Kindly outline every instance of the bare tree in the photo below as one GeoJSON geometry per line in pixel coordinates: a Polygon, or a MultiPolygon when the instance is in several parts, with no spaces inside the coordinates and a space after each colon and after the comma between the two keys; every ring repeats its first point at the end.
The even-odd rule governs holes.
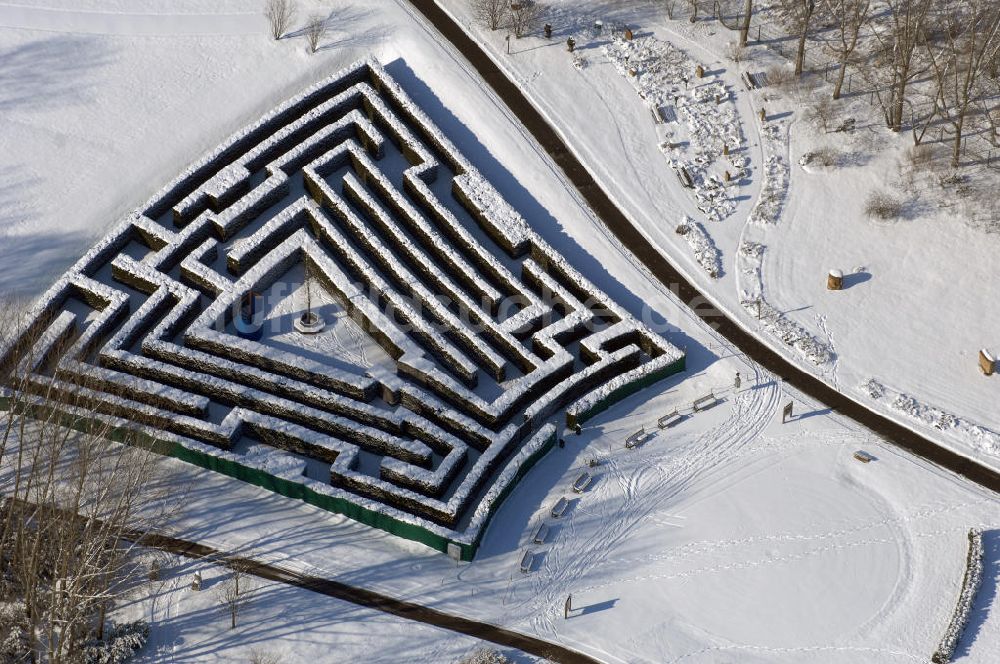
{"type": "Polygon", "coordinates": [[[687,0],[688,3],[691,9],[691,14],[688,20],[692,23],[695,23],[697,21],[700,3],[700,0],[687,0]]]}
{"type": "MultiPolygon", "coordinates": [[[[114,420],[93,417],[96,410],[109,418],[125,418],[128,412],[93,398],[100,385],[86,366],[66,355],[73,337],[19,324],[13,329],[0,330],[0,382],[5,400],[0,429],[0,519],[0,604],[13,601],[20,609],[20,633],[25,659],[59,664],[76,661],[88,639],[102,636],[105,613],[131,588],[146,581],[143,568],[136,558],[140,533],[160,529],[169,515],[168,487],[159,456],[145,449],[137,432],[108,423],[114,420]],[[114,436],[126,444],[112,442],[114,436]]],[[[20,317],[8,305],[0,307],[4,319],[20,317]]]]}
{"type": "Polygon", "coordinates": [[[962,4],[951,7],[940,23],[943,27],[944,36],[938,43],[928,42],[927,48],[939,95],[941,116],[951,125],[954,132],[951,165],[958,167],[965,125],[970,109],[980,95],[979,80],[1000,47],[1000,7],[995,0],[967,0],[962,4]]]}
{"type": "Polygon", "coordinates": [[[540,21],[544,10],[544,5],[536,0],[518,0],[510,3],[510,25],[515,37],[520,38],[535,29],[540,21]]]}
{"type": "Polygon", "coordinates": [[[280,664],[283,660],[281,655],[273,652],[255,649],[250,650],[249,660],[250,664],[280,664]]]}
{"type": "Polygon", "coordinates": [[[927,17],[934,0],[884,0],[889,12],[888,28],[872,30],[879,46],[874,68],[870,71],[874,84],[874,95],[878,100],[888,127],[894,131],[902,129],[908,84],[919,72],[914,59],[917,48],[924,38],[927,17]]]}
{"type": "Polygon", "coordinates": [[[798,38],[796,54],[794,62],[794,74],[799,77],[803,73],[806,44],[811,28],[811,21],[814,15],[816,7],[816,0],[780,0],[781,19],[787,26],[791,33],[798,38]]]}
{"type": "Polygon", "coordinates": [[[249,568],[245,562],[240,560],[233,560],[226,563],[230,572],[229,576],[220,583],[217,592],[217,597],[220,604],[230,617],[231,629],[236,629],[237,621],[239,615],[249,603],[251,589],[248,582],[249,568]]]}
{"type": "Polygon", "coordinates": [[[264,15],[268,22],[271,35],[275,40],[279,40],[287,32],[294,20],[297,10],[294,0],[266,0],[264,11],[264,15]]]}
{"type": "Polygon", "coordinates": [[[316,53],[319,47],[320,42],[328,30],[327,18],[320,14],[312,14],[308,19],[304,31],[311,53],[316,53]]]}
{"type": "Polygon", "coordinates": [[[838,73],[834,85],[833,96],[835,100],[840,98],[847,69],[858,43],[861,30],[868,20],[870,11],[871,0],[826,0],[824,7],[826,16],[832,22],[834,29],[834,42],[827,47],[837,56],[838,66],[838,73]]]}
{"type": "Polygon", "coordinates": [[[745,0],[744,5],[742,21],[740,26],[739,47],[745,47],[748,41],[748,37],[753,7],[753,0],[745,0]]]}
{"type": "Polygon", "coordinates": [[[677,0],[664,0],[663,4],[665,8],[668,19],[673,20],[675,11],[676,10],[677,0]]]}
{"type": "Polygon", "coordinates": [[[510,6],[509,0],[470,0],[473,16],[483,25],[492,31],[495,31],[501,28],[507,19],[510,6]]]}

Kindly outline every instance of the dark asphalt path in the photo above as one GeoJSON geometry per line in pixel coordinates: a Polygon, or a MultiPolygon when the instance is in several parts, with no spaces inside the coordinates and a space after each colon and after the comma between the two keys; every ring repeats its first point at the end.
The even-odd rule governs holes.
{"type": "Polygon", "coordinates": [[[624,246],[630,250],[659,281],[674,289],[695,314],[717,327],[718,332],[754,361],[821,403],[867,427],[893,444],[993,491],[1000,492],[1000,473],[952,451],[851,399],[783,357],[729,318],[716,311],[710,311],[691,305],[706,298],[649,242],[614,203],[569,149],[554,129],[526,98],[520,89],[434,0],[409,0],[410,4],[457,49],[534,137],[580,193],[597,216],[624,246]]]}
{"type": "Polygon", "coordinates": [[[600,664],[600,661],[568,648],[490,624],[465,618],[325,578],[301,574],[281,567],[227,554],[211,547],[178,538],[151,534],[133,534],[132,539],[146,546],[195,559],[207,559],[227,565],[238,565],[254,576],[297,587],[375,610],[473,637],[503,647],[514,648],[525,653],[563,664],[600,664]]]}

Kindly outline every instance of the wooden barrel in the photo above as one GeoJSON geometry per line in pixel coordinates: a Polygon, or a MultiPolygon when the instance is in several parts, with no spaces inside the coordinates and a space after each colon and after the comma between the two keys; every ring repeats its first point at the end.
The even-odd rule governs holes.
{"type": "Polygon", "coordinates": [[[827,285],[828,290],[842,290],[843,286],[843,273],[839,270],[830,270],[828,274],[827,285]]]}

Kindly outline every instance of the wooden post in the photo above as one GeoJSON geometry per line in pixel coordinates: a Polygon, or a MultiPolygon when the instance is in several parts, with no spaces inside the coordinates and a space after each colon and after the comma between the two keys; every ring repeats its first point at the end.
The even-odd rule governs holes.
{"type": "Polygon", "coordinates": [[[727,169],[724,173],[724,179],[726,182],[730,182],[731,178],[731,174],[727,169]]]}
{"type": "Polygon", "coordinates": [[[760,110],[759,116],[762,123],[766,121],[766,113],[765,108],[762,107],[760,110]]]}
{"type": "Polygon", "coordinates": [[[996,361],[995,359],[989,351],[985,349],[981,349],[979,352],[979,366],[981,371],[987,376],[993,375],[995,371],[996,361]]]}
{"type": "Polygon", "coordinates": [[[699,78],[703,78],[704,76],[704,70],[702,66],[703,65],[697,65],[695,71],[696,76],[699,78]]]}
{"type": "Polygon", "coordinates": [[[632,41],[633,39],[633,33],[630,28],[626,27],[624,31],[624,37],[626,41],[632,41]]]}
{"type": "Polygon", "coordinates": [[[833,269],[828,272],[827,289],[837,291],[842,290],[843,286],[843,273],[839,270],[833,269]]]}
{"type": "Polygon", "coordinates": [[[793,415],[793,402],[789,401],[785,406],[783,410],[783,415],[782,422],[783,424],[792,419],[793,415]]]}
{"type": "Polygon", "coordinates": [[[572,596],[573,595],[569,594],[565,602],[564,607],[564,619],[568,619],[570,613],[572,609],[572,596]]]}

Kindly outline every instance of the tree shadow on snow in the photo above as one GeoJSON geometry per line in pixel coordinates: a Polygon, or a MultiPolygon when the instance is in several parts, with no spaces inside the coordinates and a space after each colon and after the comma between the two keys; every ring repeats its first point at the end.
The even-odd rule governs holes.
{"type": "Polygon", "coordinates": [[[94,38],[76,35],[56,35],[6,48],[0,48],[0,110],[30,110],[71,106],[92,100],[100,84],[86,73],[110,63],[112,54],[105,41],[99,41],[94,38]]]}

